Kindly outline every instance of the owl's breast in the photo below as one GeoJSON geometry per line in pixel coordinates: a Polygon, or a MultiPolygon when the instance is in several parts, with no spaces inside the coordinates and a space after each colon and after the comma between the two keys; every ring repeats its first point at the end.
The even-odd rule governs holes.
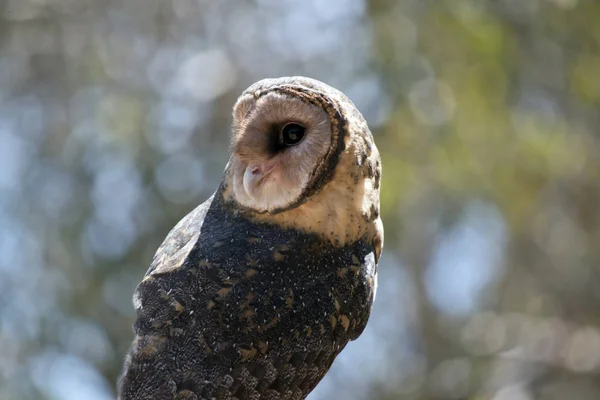
{"type": "MultiPolygon", "coordinates": [[[[208,212],[196,240],[181,247],[186,253],[173,252],[178,262],[158,266],[139,284],[135,297],[138,314],[135,328],[139,341],[132,353],[136,360],[159,358],[164,365],[163,369],[175,371],[171,376],[178,389],[189,387],[195,393],[206,393],[209,398],[218,386],[230,394],[243,389],[261,393],[286,387],[294,393],[308,393],[324,375],[337,355],[349,341],[357,338],[366,326],[372,306],[376,281],[376,266],[372,245],[360,241],[343,247],[337,247],[315,236],[294,230],[285,230],[268,224],[258,224],[213,206],[208,212]],[[257,380],[244,383],[245,373],[257,380]]],[[[296,398],[278,395],[280,399],[296,398]]]]}
{"type": "Polygon", "coordinates": [[[282,230],[272,226],[255,224],[241,219],[232,224],[237,228],[215,235],[207,235],[187,262],[188,282],[195,282],[195,287],[188,292],[195,293],[194,309],[198,309],[205,325],[218,320],[218,325],[210,330],[212,336],[228,336],[238,343],[255,343],[244,354],[258,354],[268,346],[303,347],[328,342],[344,343],[357,337],[364,328],[369,316],[374,296],[376,273],[373,251],[367,244],[359,242],[343,247],[335,247],[329,243],[311,235],[291,230],[282,230]]]}

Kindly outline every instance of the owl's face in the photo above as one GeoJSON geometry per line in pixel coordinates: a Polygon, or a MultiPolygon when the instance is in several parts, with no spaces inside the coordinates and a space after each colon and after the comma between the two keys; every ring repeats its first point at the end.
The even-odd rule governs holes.
{"type": "Polygon", "coordinates": [[[259,212],[272,212],[297,203],[325,158],[332,144],[332,132],[330,119],[325,110],[290,94],[272,91],[257,98],[250,93],[243,96],[239,99],[234,108],[233,132],[231,145],[232,157],[231,161],[233,194],[237,202],[259,212]]]}
{"type": "Polygon", "coordinates": [[[322,82],[304,77],[297,76],[260,80],[245,90],[234,106],[231,157],[227,165],[219,191],[222,200],[229,207],[254,221],[310,233],[327,240],[335,246],[340,246],[360,240],[372,241],[377,259],[381,252],[383,241],[383,228],[379,214],[379,195],[381,172],[381,159],[366,121],[351,101],[340,91],[322,82]]]}

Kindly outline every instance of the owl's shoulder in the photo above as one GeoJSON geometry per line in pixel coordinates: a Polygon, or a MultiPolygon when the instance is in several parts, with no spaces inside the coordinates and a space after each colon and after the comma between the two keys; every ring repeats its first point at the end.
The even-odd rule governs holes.
{"type": "Polygon", "coordinates": [[[146,273],[146,276],[164,273],[182,266],[199,237],[207,214],[214,199],[214,195],[190,212],[175,225],[167,235],[157,250],[150,266],[146,273]]]}
{"type": "Polygon", "coordinates": [[[353,330],[361,331],[369,315],[376,284],[376,263],[372,244],[360,240],[342,247],[336,246],[317,235],[273,225],[255,222],[218,201],[213,201],[199,207],[183,219],[169,234],[160,248],[146,277],[139,285],[134,296],[134,304],[138,313],[137,326],[146,331],[166,329],[172,326],[171,322],[182,314],[193,312],[190,318],[214,316],[210,319],[239,328],[240,332],[256,329],[258,333],[271,322],[275,325],[294,329],[299,320],[305,317],[308,328],[322,330],[322,324],[334,329],[339,322],[347,328],[350,323],[353,330]],[[350,319],[351,310],[362,310],[360,318],[350,319]],[[273,319],[274,309],[279,317],[273,319]]]}

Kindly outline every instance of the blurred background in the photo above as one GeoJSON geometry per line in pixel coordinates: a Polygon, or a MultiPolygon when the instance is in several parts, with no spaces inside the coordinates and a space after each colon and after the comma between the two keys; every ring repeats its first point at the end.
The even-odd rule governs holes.
{"type": "Polygon", "coordinates": [[[283,0],[0,0],[0,400],[114,400],[115,383],[132,336],[132,292],[148,267],[155,250],[175,223],[215,190],[226,162],[231,108],[239,93],[257,79],[299,74],[321,79],[345,92],[366,116],[383,158],[382,211],[386,234],[377,300],[367,329],[360,339],[350,344],[309,399],[390,399],[597,400],[600,396],[600,2],[593,0],[283,0]]]}

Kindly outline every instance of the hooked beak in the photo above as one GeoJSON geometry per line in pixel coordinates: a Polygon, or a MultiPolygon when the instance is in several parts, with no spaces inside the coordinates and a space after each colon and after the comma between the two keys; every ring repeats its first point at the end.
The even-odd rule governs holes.
{"type": "Polygon", "coordinates": [[[267,162],[260,164],[250,164],[246,167],[243,178],[243,187],[247,194],[251,197],[255,197],[254,193],[258,187],[264,180],[270,174],[279,166],[278,163],[272,163],[267,162]]]}

